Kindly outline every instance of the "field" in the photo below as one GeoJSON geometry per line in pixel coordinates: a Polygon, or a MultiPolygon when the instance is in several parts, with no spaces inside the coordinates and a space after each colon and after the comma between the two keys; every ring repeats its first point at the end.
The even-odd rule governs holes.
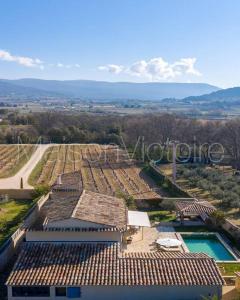
{"type": "Polygon", "coordinates": [[[12,176],[16,174],[30,158],[33,153],[35,149],[34,145],[0,145],[0,178],[4,178],[12,176]]]}
{"type": "Polygon", "coordinates": [[[110,195],[115,195],[122,192],[129,196],[132,195],[136,199],[152,199],[159,198],[158,189],[156,185],[133,161],[129,160],[127,155],[124,151],[112,146],[88,145],[62,145],[50,147],[46,152],[41,160],[33,171],[29,179],[30,184],[35,185],[53,184],[59,174],[63,173],[67,173],[75,171],[81,171],[84,189],[110,195]]]}

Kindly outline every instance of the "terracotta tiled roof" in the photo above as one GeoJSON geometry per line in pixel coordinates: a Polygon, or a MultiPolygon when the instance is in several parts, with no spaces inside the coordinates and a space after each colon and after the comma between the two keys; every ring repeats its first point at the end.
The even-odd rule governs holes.
{"type": "Polygon", "coordinates": [[[154,259],[161,258],[159,259],[170,258],[196,258],[209,258],[209,256],[207,254],[203,253],[183,253],[179,251],[175,251],[177,252],[127,252],[122,254],[122,257],[129,258],[149,258],[154,259]]]}
{"type": "Polygon", "coordinates": [[[215,209],[209,202],[205,201],[176,201],[176,208],[182,213],[186,215],[192,215],[190,214],[200,215],[203,213],[211,214],[215,209]]]}
{"type": "Polygon", "coordinates": [[[58,232],[114,232],[123,230],[123,232],[125,228],[111,227],[89,227],[85,228],[77,227],[72,227],[68,228],[62,227],[53,227],[33,226],[29,229],[26,230],[31,231],[39,231],[58,232]]]}
{"type": "Polygon", "coordinates": [[[118,198],[97,193],[87,191],[83,191],[78,203],[71,217],[78,219],[99,224],[117,227],[121,228],[127,226],[127,209],[123,199],[118,198]]]}
{"type": "Polygon", "coordinates": [[[163,257],[153,257],[145,254],[145,258],[133,257],[125,257],[121,258],[119,255],[119,244],[115,243],[109,244],[91,244],[65,243],[61,244],[47,243],[25,243],[22,250],[8,279],[7,284],[12,286],[21,285],[45,285],[49,286],[62,285],[69,285],[73,286],[86,285],[185,285],[221,285],[224,283],[219,271],[213,259],[206,256],[193,255],[189,256],[163,257]]]}
{"type": "Polygon", "coordinates": [[[78,191],[72,191],[68,192],[62,191],[54,191],[50,196],[49,198],[45,203],[43,207],[42,214],[45,215],[48,222],[52,222],[56,221],[70,218],[78,202],[81,195],[82,194],[78,191]]]}
{"type": "Polygon", "coordinates": [[[57,182],[53,185],[50,197],[43,206],[43,214],[48,224],[53,222],[71,218],[73,218],[89,222],[96,223],[106,226],[113,226],[121,230],[127,226],[127,209],[124,200],[115,197],[84,190],[82,188],[81,172],[65,173],[61,175],[61,184],[57,184],[57,182]]]}

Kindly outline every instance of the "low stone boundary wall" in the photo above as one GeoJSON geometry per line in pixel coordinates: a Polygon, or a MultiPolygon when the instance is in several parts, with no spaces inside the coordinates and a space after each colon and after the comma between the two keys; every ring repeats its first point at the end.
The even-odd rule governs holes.
{"type": "Polygon", "coordinates": [[[0,189],[0,195],[5,196],[3,195],[8,195],[8,198],[19,199],[32,199],[33,197],[33,195],[32,195],[34,191],[33,189],[0,189]]]}
{"type": "Polygon", "coordinates": [[[237,226],[230,221],[231,220],[226,219],[225,221],[226,222],[221,225],[224,230],[228,232],[231,236],[239,242],[240,242],[240,227],[237,226]]]}
{"type": "Polygon", "coordinates": [[[34,223],[37,218],[38,218],[41,208],[45,202],[48,198],[49,194],[41,197],[38,201],[29,211],[24,220],[22,224],[13,234],[0,248],[0,270],[1,272],[11,259],[14,254],[18,249],[25,236],[25,230],[34,223]]]}
{"type": "Polygon", "coordinates": [[[193,198],[193,196],[189,193],[181,188],[180,186],[173,182],[171,178],[163,174],[154,164],[150,163],[149,165],[150,167],[150,171],[152,174],[153,175],[157,176],[162,182],[166,181],[168,185],[172,190],[172,191],[177,193],[183,197],[184,198],[193,198]]]}

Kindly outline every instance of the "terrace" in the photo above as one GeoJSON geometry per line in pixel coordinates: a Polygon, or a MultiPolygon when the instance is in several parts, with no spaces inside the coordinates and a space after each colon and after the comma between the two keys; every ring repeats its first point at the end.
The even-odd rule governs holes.
{"type": "MultiPolygon", "coordinates": [[[[179,239],[179,236],[175,231],[174,227],[168,226],[156,226],[152,227],[144,227],[142,230],[144,231],[139,230],[135,232],[131,235],[132,239],[131,243],[129,244],[125,244],[124,248],[124,252],[126,253],[137,252],[153,252],[153,253],[158,251],[158,246],[157,248],[156,240],[160,238],[164,238],[179,239]]],[[[184,252],[184,249],[182,247],[178,249],[182,252],[184,252]]]]}

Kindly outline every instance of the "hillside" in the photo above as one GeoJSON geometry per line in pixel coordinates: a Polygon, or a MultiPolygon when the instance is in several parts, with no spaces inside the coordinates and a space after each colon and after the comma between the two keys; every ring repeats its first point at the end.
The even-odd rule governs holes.
{"type": "Polygon", "coordinates": [[[9,97],[9,96],[18,98],[21,97],[30,97],[49,96],[56,96],[56,93],[53,93],[49,91],[48,92],[43,90],[32,87],[27,87],[15,84],[13,84],[15,83],[10,81],[6,82],[5,80],[0,80],[0,96],[3,97],[9,97]]]}
{"type": "Polygon", "coordinates": [[[199,96],[195,96],[187,97],[183,99],[184,101],[199,102],[236,102],[240,101],[240,87],[233,87],[235,88],[231,88],[219,90],[215,92],[209,93],[211,94],[206,94],[199,96]]]}
{"type": "Polygon", "coordinates": [[[2,87],[5,82],[6,86],[2,88],[2,93],[12,93],[12,90],[17,93],[16,87],[23,88],[25,89],[20,91],[22,94],[25,90],[27,94],[34,94],[39,97],[39,91],[52,95],[55,94],[71,97],[76,97],[84,99],[90,99],[102,101],[103,100],[128,100],[132,99],[141,100],[148,100],[152,101],[159,100],[166,98],[184,98],[190,96],[196,96],[213,92],[219,90],[219,88],[208,84],[200,83],[161,83],[157,82],[151,83],[140,83],[118,82],[109,82],[85,80],[59,81],[55,80],[26,79],[22,79],[18,80],[1,80],[2,87]]]}

